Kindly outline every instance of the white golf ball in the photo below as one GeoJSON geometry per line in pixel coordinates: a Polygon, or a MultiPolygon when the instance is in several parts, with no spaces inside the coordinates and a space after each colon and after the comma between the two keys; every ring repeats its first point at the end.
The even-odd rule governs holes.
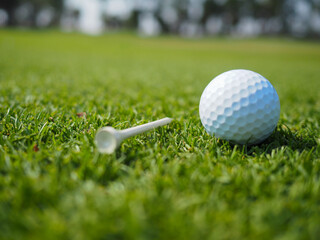
{"type": "Polygon", "coordinates": [[[280,114],[280,104],[277,92],[268,80],[259,74],[248,70],[232,70],[221,74],[211,81],[202,94],[199,107],[200,119],[207,132],[211,135],[238,144],[256,144],[260,143],[270,136],[277,124],[280,114]]]}

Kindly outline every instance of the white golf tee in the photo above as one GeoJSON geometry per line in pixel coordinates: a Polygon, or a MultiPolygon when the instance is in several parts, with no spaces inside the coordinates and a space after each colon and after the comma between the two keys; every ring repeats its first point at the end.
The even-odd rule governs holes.
{"type": "Polygon", "coordinates": [[[116,148],[120,146],[120,145],[123,140],[145,132],[151,130],[160,126],[163,126],[168,124],[173,120],[170,118],[164,118],[159,120],[138,126],[122,130],[117,130],[111,127],[104,127],[98,130],[97,135],[96,133],[95,141],[99,152],[101,153],[105,153],[110,154],[114,152],[116,148]]]}

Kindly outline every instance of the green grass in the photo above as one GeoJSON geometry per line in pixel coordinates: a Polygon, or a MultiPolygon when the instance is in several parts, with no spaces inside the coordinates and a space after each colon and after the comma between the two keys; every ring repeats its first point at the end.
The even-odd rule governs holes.
{"type": "Polygon", "coordinates": [[[284,39],[260,39],[252,40],[218,39],[188,40],[169,37],[142,39],[129,34],[109,35],[94,37],[54,32],[28,32],[9,30],[0,30],[0,239],[291,239],[319,239],[320,233],[320,72],[320,44],[316,42],[301,42],[284,39]],[[204,130],[198,116],[199,99],[203,90],[212,78],[225,71],[238,68],[250,69],[264,75],[276,87],[281,103],[281,116],[276,131],[262,145],[250,147],[233,145],[209,136],[204,130]],[[121,129],[159,119],[166,116],[176,119],[171,125],[124,141],[119,150],[112,155],[99,155],[94,144],[94,135],[100,127],[108,125],[121,129]],[[86,117],[77,117],[80,112],[86,112],[86,117]]]}

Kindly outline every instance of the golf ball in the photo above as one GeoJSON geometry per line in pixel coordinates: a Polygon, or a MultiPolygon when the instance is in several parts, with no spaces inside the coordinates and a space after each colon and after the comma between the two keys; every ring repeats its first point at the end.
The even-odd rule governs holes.
{"type": "Polygon", "coordinates": [[[248,70],[232,70],[221,74],[212,80],[203,92],[200,101],[199,110],[201,122],[209,134],[214,136],[234,143],[251,145],[260,143],[270,136],[277,124],[280,114],[280,104],[277,92],[268,80],[259,74],[248,70]]]}

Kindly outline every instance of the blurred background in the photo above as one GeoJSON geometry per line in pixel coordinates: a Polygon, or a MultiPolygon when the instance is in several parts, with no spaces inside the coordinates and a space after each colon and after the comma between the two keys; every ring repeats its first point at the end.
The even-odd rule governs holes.
{"type": "Polygon", "coordinates": [[[17,27],[42,29],[47,28],[60,28],[64,31],[79,31],[87,34],[96,35],[108,32],[132,30],[143,36],[156,36],[162,34],[173,34],[185,37],[194,37],[228,35],[239,37],[250,37],[272,35],[290,36],[297,38],[320,38],[320,0],[191,0],[0,0],[0,27],[17,27]]]}

